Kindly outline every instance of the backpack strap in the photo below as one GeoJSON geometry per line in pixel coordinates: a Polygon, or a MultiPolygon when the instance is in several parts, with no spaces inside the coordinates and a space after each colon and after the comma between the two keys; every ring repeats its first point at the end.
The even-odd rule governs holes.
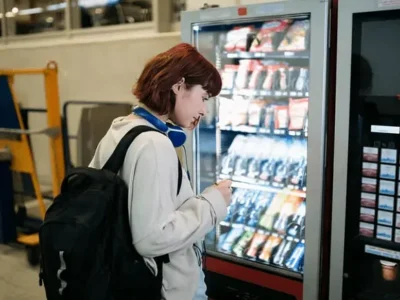
{"type": "MultiPolygon", "coordinates": [[[[118,144],[116,148],[102,169],[110,171],[117,174],[121,168],[124,162],[126,154],[130,146],[134,139],[142,133],[152,131],[158,132],[162,134],[162,132],[149,126],[141,125],[140,126],[136,126],[130,130],[125,135],[118,144]]],[[[178,179],[177,196],[179,193],[181,188],[182,182],[182,167],[178,156],[178,179]]]]}
{"type": "Polygon", "coordinates": [[[178,158],[178,182],[177,195],[179,195],[182,183],[182,179],[183,175],[182,172],[182,168],[181,163],[179,157],[178,158]]]}

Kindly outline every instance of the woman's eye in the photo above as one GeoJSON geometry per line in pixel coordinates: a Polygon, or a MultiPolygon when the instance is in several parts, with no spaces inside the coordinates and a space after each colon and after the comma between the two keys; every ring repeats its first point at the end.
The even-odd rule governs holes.
{"type": "Polygon", "coordinates": [[[207,98],[203,98],[203,102],[206,101],[208,101],[210,99],[206,97],[207,98]]]}

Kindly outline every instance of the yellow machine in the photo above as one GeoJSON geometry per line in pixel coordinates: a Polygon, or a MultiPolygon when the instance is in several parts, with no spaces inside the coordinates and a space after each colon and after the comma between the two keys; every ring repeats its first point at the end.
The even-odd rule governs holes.
{"type": "MultiPolygon", "coordinates": [[[[23,174],[26,177],[30,178],[34,191],[34,195],[38,202],[42,221],[44,218],[46,209],[39,183],[34,159],[30,143],[29,136],[33,135],[44,134],[49,138],[50,162],[52,178],[52,196],[54,197],[59,194],[62,181],[65,175],[65,166],[61,118],[60,111],[58,80],[58,71],[57,64],[51,60],[44,69],[0,70],[0,151],[7,151],[10,155],[10,168],[12,172],[23,174]],[[47,127],[43,129],[27,129],[23,121],[20,104],[18,103],[14,89],[14,81],[15,77],[21,75],[40,75],[44,77],[45,98],[45,102],[47,118],[47,127]]],[[[28,257],[33,265],[37,262],[38,257],[31,257],[38,255],[39,236],[37,232],[27,234],[17,233],[16,239],[18,243],[26,245],[28,250],[28,257]]]]}

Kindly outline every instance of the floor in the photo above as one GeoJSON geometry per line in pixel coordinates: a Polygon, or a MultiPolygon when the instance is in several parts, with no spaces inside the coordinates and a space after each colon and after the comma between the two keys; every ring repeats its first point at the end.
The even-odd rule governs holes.
{"type": "Polygon", "coordinates": [[[31,267],[27,261],[25,249],[18,246],[14,246],[0,245],[0,300],[42,300],[46,299],[45,295],[44,288],[39,286],[38,274],[39,269],[35,267],[31,267]]]}
{"type": "MultiPolygon", "coordinates": [[[[39,286],[39,267],[31,267],[27,260],[26,252],[24,247],[20,245],[15,245],[9,246],[0,244],[0,300],[45,300],[46,298],[44,288],[43,286],[39,286]]],[[[29,216],[36,217],[40,217],[38,206],[36,201],[27,201],[26,205],[29,216]]],[[[46,206],[49,206],[50,202],[45,201],[46,206]]]]}

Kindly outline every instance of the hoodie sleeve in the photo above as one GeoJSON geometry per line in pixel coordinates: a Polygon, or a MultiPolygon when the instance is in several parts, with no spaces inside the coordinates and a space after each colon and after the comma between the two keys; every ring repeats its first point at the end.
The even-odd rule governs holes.
{"type": "Polygon", "coordinates": [[[220,221],[225,217],[227,209],[222,194],[214,187],[208,188],[200,195],[188,199],[179,207],[175,208],[178,178],[178,161],[177,155],[169,140],[158,133],[146,133],[136,139],[141,139],[140,147],[136,147],[134,153],[135,157],[130,174],[129,205],[129,214],[134,244],[137,250],[142,256],[150,258],[170,253],[187,247],[202,239],[220,221]],[[145,139],[144,136],[152,137],[145,139]]]}

